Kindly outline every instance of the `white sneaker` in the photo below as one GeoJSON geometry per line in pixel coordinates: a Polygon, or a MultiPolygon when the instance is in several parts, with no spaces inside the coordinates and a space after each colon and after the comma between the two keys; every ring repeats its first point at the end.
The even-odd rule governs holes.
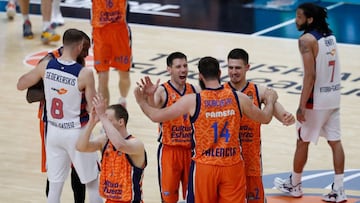
{"type": "Polygon", "coordinates": [[[16,14],[16,4],[13,2],[9,1],[6,7],[6,10],[7,16],[9,20],[13,20],[16,14]]]}
{"type": "Polygon", "coordinates": [[[343,187],[339,188],[338,190],[334,190],[333,188],[334,182],[332,185],[332,191],[330,193],[326,194],[324,194],[322,199],[327,202],[337,202],[335,203],[346,202],[347,200],[347,198],[343,187]]]}
{"type": "Polygon", "coordinates": [[[289,193],[291,196],[296,197],[301,197],[303,194],[301,186],[301,183],[298,184],[294,186],[291,182],[291,175],[290,177],[286,179],[282,179],[277,177],[274,179],[274,184],[277,189],[285,193],[289,193]]]}

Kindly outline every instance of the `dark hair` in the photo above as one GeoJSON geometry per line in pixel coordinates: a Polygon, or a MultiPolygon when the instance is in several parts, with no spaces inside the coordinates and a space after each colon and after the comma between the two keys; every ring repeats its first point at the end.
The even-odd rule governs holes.
{"type": "Polygon", "coordinates": [[[246,65],[247,64],[248,64],[249,59],[249,55],[248,54],[244,49],[236,48],[232,50],[231,50],[228,55],[227,59],[240,59],[244,61],[246,65]]]}
{"type": "Polygon", "coordinates": [[[307,32],[308,32],[312,30],[316,30],[321,33],[330,34],[332,33],[332,31],[329,27],[329,25],[326,21],[327,17],[327,9],[325,8],[312,3],[302,3],[304,4],[300,4],[297,9],[299,9],[303,10],[304,15],[308,18],[313,18],[313,22],[310,24],[308,26],[307,30],[304,31],[307,32]]]}
{"type": "Polygon", "coordinates": [[[169,67],[172,65],[174,59],[183,59],[187,60],[187,58],[185,54],[181,52],[174,52],[172,53],[168,56],[166,60],[168,68],[169,67]]]}
{"type": "Polygon", "coordinates": [[[66,30],[63,35],[63,42],[64,46],[68,46],[73,44],[76,43],[82,42],[84,39],[84,34],[79,30],[71,28],[71,29],[66,30]]]}
{"type": "Polygon", "coordinates": [[[125,126],[127,124],[129,116],[127,111],[125,107],[120,104],[115,104],[108,106],[107,109],[111,109],[114,110],[115,114],[115,118],[118,120],[121,120],[119,119],[123,118],[125,122],[125,126]]]}
{"type": "Polygon", "coordinates": [[[204,77],[206,79],[219,79],[219,75],[220,69],[218,60],[212,57],[208,56],[201,58],[198,64],[198,69],[200,74],[201,73],[204,77]]]}
{"type": "Polygon", "coordinates": [[[84,40],[88,41],[91,45],[91,42],[90,38],[86,33],[81,30],[79,30],[83,36],[84,40]]]}

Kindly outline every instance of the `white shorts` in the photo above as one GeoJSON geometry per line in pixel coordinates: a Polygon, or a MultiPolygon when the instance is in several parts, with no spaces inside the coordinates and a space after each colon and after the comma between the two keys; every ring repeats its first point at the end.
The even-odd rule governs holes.
{"type": "Polygon", "coordinates": [[[79,176],[80,180],[83,184],[90,182],[94,180],[98,177],[99,172],[98,161],[98,156],[97,152],[88,153],[76,151],[76,143],[80,135],[84,132],[85,128],[77,129],[65,129],[59,128],[50,124],[47,127],[46,142],[47,172],[49,181],[54,182],[64,182],[69,174],[70,170],[71,164],[73,164],[79,176]]]}
{"type": "Polygon", "coordinates": [[[305,119],[306,121],[302,123],[296,122],[296,127],[298,134],[298,138],[305,142],[312,142],[317,144],[319,136],[323,136],[329,141],[336,141],[340,140],[341,136],[340,127],[340,111],[338,107],[337,109],[321,110],[316,110],[306,109],[305,114],[305,119]]]}

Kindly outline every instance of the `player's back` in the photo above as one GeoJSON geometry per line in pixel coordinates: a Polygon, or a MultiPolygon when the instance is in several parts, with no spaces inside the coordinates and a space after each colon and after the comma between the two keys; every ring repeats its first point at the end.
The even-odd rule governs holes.
{"type": "Polygon", "coordinates": [[[46,103],[47,113],[47,117],[49,124],[51,124],[61,128],[80,128],[88,119],[88,115],[86,111],[84,111],[86,105],[84,105],[84,97],[83,92],[80,91],[78,87],[78,77],[80,72],[83,67],[79,64],[74,61],[70,62],[59,61],[58,59],[51,59],[46,68],[44,79],[44,87],[46,103]]]}
{"type": "Polygon", "coordinates": [[[318,53],[316,57],[316,76],[313,93],[313,101],[309,101],[309,105],[307,105],[308,108],[319,109],[325,109],[338,108],[340,105],[340,92],[341,84],[340,65],[338,57],[338,51],[335,36],[331,34],[325,35],[315,31],[309,32],[317,39],[318,43],[318,53]]]}
{"type": "Polygon", "coordinates": [[[194,158],[195,162],[211,165],[228,166],[236,164],[242,161],[240,146],[239,135],[241,112],[239,106],[239,101],[235,92],[229,89],[225,89],[223,86],[218,89],[206,89],[197,94],[197,107],[194,116],[190,119],[194,124],[194,130],[193,141],[195,145],[195,151],[194,158]]]}

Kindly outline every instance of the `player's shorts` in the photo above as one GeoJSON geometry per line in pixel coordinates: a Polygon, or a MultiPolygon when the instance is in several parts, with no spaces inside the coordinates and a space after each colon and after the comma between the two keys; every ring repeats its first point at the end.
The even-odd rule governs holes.
{"type": "Polygon", "coordinates": [[[191,203],[195,202],[198,203],[208,203],[212,202],[223,203],[246,203],[246,181],[244,165],[242,162],[231,166],[223,166],[207,165],[193,162],[192,160],[190,171],[188,191],[187,199],[186,203],[191,203]]]}
{"type": "Polygon", "coordinates": [[[189,148],[168,146],[166,145],[160,144],[158,150],[158,176],[160,185],[161,197],[164,202],[169,203],[177,203],[179,196],[179,187],[181,182],[183,200],[186,196],[191,160],[191,149],[189,148]]]}
{"type": "Polygon", "coordinates": [[[98,27],[93,29],[93,40],[94,48],[93,46],[94,56],[94,66],[97,72],[109,71],[110,67],[116,68],[118,70],[125,71],[129,71],[131,66],[132,58],[131,44],[130,35],[128,27],[126,23],[120,24],[109,24],[99,28],[98,27]]]}
{"type": "Polygon", "coordinates": [[[88,152],[80,152],[76,150],[76,143],[80,135],[85,132],[85,127],[78,129],[65,129],[59,128],[49,124],[47,130],[46,144],[47,166],[47,170],[48,178],[50,182],[64,182],[69,173],[72,162],[79,176],[81,183],[85,184],[94,180],[98,177],[99,172],[98,165],[98,154],[95,152],[90,153],[88,152]]]}
{"type": "Polygon", "coordinates": [[[341,136],[340,125],[340,108],[324,110],[316,110],[306,109],[305,114],[305,119],[306,121],[302,123],[296,122],[296,128],[298,132],[298,139],[299,139],[305,142],[312,142],[317,144],[319,136],[323,136],[329,141],[336,141],[340,140],[341,136]]]}
{"type": "Polygon", "coordinates": [[[247,176],[246,179],[247,193],[246,191],[247,202],[250,203],[265,203],[265,196],[263,184],[262,180],[262,176],[247,176]]]}

